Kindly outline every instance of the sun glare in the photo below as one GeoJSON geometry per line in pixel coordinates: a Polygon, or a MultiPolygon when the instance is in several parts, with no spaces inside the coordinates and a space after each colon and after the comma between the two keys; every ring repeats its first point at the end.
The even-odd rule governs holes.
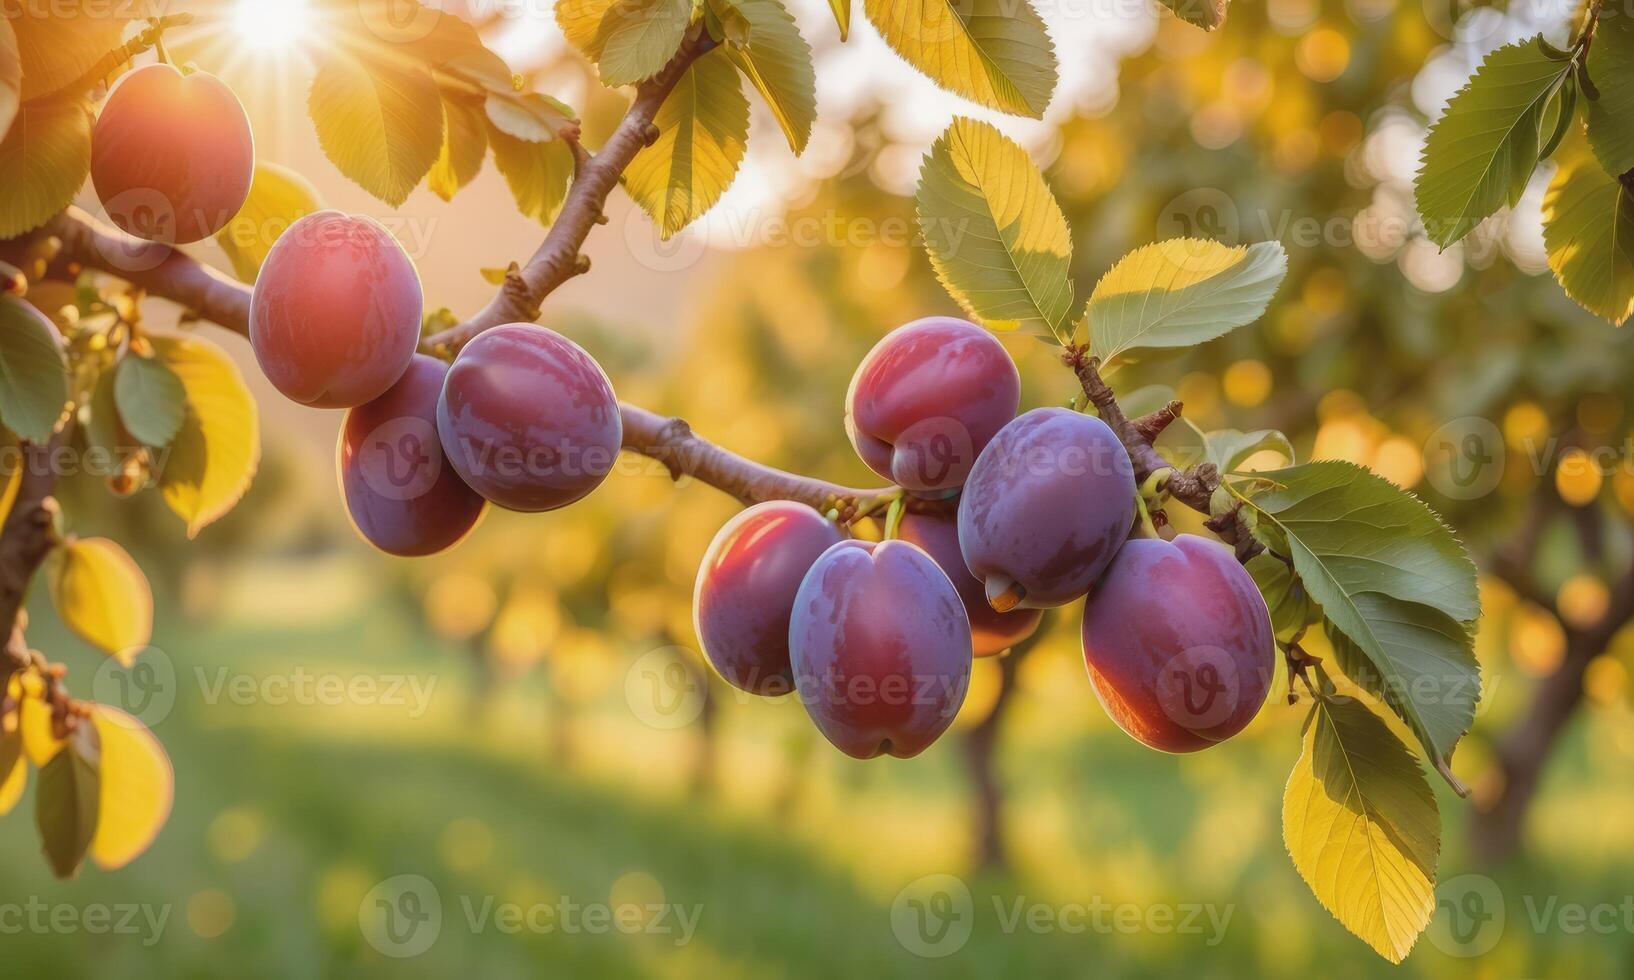
{"type": "Polygon", "coordinates": [[[233,18],[234,29],[244,43],[259,50],[268,51],[290,48],[301,40],[310,27],[310,13],[306,0],[237,0],[233,18]]]}

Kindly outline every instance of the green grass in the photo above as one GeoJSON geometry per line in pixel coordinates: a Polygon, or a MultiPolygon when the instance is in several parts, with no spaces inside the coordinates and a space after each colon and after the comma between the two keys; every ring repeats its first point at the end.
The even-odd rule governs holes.
{"type": "MultiPolygon", "coordinates": [[[[127,869],[55,882],[38,852],[29,798],[0,827],[0,905],[37,899],[82,914],[93,904],[135,903],[169,916],[158,940],[45,928],[0,935],[8,975],[437,977],[632,976],[1099,976],[1466,976],[1615,976],[1634,970],[1629,931],[1573,936],[1553,924],[1537,934],[1527,916],[1543,902],[1613,903],[1634,889],[1621,845],[1574,846],[1570,827],[1542,862],[1503,882],[1510,920],[1500,944],[1478,962],[1450,957],[1425,941],[1401,969],[1391,969],[1329,919],[1290,868],[1275,821],[1292,746],[1279,729],[1208,758],[1155,757],[1104,726],[1060,732],[1042,706],[1018,712],[1004,755],[1016,873],[994,878],[971,873],[963,856],[965,789],[956,748],[942,746],[909,764],[854,764],[819,746],[798,766],[795,795],[781,805],[754,784],[695,794],[672,743],[692,736],[644,730],[612,701],[578,718],[571,762],[550,751],[535,679],[511,683],[476,716],[463,661],[453,652],[361,622],[319,631],[205,632],[167,645],[184,683],[175,712],[156,728],[177,766],[176,812],[152,849],[127,869]],[[438,678],[434,709],[418,720],[353,708],[204,704],[190,686],[198,663],[257,677],[281,671],[418,671],[438,678]],[[698,910],[696,935],[682,945],[672,935],[471,929],[463,902],[610,904],[614,891],[698,910]],[[397,874],[421,874],[437,887],[444,919],[436,942],[420,956],[394,960],[367,944],[357,923],[364,892],[397,874]],[[948,959],[920,959],[892,931],[892,901],[905,884],[926,873],[958,874],[974,895],[970,938],[948,959]],[[1072,908],[1099,898],[1145,916],[1152,908],[1231,907],[1223,940],[1071,919],[1072,908]],[[1044,929],[1002,925],[1017,903],[1042,910],[1044,929]],[[230,897],[230,925],[218,936],[208,924],[215,891],[230,897]],[[621,740],[611,748],[589,743],[612,732],[621,740]]],[[[1619,810],[1584,820],[1628,820],[1631,778],[1575,742],[1549,787],[1550,805],[1589,791],[1619,801],[1619,810]]],[[[790,713],[732,706],[720,757],[728,760],[782,735],[790,713]]],[[[1442,876],[1456,875],[1462,813],[1444,798],[1452,838],[1442,876]]],[[[38,643],[54,641],[47,613],[36,617],[38,643]]],[[[69,656],[80,680],[96,661],[69,656]]]]}

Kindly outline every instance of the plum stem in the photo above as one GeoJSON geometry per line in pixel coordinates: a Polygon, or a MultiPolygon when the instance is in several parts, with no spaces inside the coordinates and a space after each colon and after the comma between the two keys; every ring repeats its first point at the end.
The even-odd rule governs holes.
{"type": "MultiPolygon", "coordinates": [[[[1099,371],[1100,361],[1083,345],[1071,344],[1063,347],[1062,359],[1074,372],[1087,399],[1096,409],[1101,419],[1113,430],[1129,455],[1137,483],[1143,484],[1157,474],[1168,474],[1164,489],[1170,497],[1203,514],[1209,514],[1211,497],[1220,484],[1220,475],[1215,464],[1205,463],[1186,469],[1180,469],[1162,457],[1153,446],[1153,438],[1180,415],[1180,403],[1172,402],[1150,415],[1133,420],[1128,417],[1099,371]]],[[[1236,549],[1239,560],[1245,562],[1264,549],[1239,523],[1237,511],[1207,522],[1207,526],[1236,549]]]]}

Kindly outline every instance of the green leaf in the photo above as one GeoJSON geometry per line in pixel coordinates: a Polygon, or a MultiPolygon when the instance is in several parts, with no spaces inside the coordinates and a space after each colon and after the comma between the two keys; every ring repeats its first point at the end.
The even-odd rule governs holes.
{"type": "Polygon", "coordinates": [[[1572,67],[1551,59],[1532,38],[1494,50],[1450,102],[1445,113],[1429,130],[1415,189],[1418,210],[1431,240],[1444,248],[1462,238],[1481,221],[1502,207],[1517,204],[1538,162],[1545,109],[1572,67]]]}
{"type": "Polygon", "coordinates": [[[1599,97],[1588,102],[1588,140],[1594,153],[1609,174],[1623,174],[1634,170],[1634,20],[1634,19],[1625,8],[1620,16],[1602,17],[1599,21],[1586,63],[1589,76],[1599,90],[1599,97]]]}
{"type": "Polygon", "coordinates": [[[9,18],[0,17],[0,138],[5,136],[21,105],[22,70],[17,38],[9,18]]]}
{"type": "Polygon", "coordinates": [[[691,23],[692,0],[557,0],[556,18],[568,40],[598,66],[603,84],[611,87],[634,84],[656,75],[677,52],[691,23]]]}
{"type": "Polygon", "coordinates": [[[1278,241],[1232,247],[1205,239],[1171,239],[1139,248],[1116,263],[1097,284],[1087,304],[1086,313],[1091,352],[1105,363],[1126,352],[1144,349],[1183,348],[1209,341],[1260,318],[1287,272],[1287,253],[1278,241]]]}
{"type": "Polygon", "coordinates": [[[157,356],[178,376],[187,394],[187,415],[166,456],[159,486],[167,505],[186,522],[190,538],[233,508],[250,484],[259,461],[260,450],[257,406],[236,366],[219,348],[193,337],[151,337],[157,356]]]}
{"type": "Polygon", "coordinates": [[[984,106],[1017,115],[1041,118],[1051,99],[1057,80],[1057,59],[1045,25],[1030,0],[865,0],[865,13],[892,49],[919,71],[945,89],[984,106]]]}
{"type": "Polygon", "coordinates": [[[444,136],[437,160],[428,174],[428,188],[444,200],[449,202],[459,190],[471,182],[479,173],[488,149],[486,114],[483,106],[444,97],[442,105],[444,114],[444,136]]]}
{"type": "Polygon", "coordinates": [[[1064,326],[1074,298],[1070,274],[1072,239],[1059,205],[1026,151],[989,124],[958,116],[936,142],[923,164],[917,194],[917,218],[933,268],[945,288],[971,315],[993,330],[1011,330],[1023,326],[1065,339],[1064,326]]]}
{"type": "Polygon", "coordinates": [[[531,142],[517,139],[492,126],[488,134],[496,165],[509,187],[521,213],[547,225],[552,222],[564,201],[574,166],[571,150],[565,141],[531,142]]]}
{"type": "Polygon", "coordinates": [[[154,606],[148,582],[138,566],[119,545],[105,538],[80,538],[57,548],[48,580],[53,604],[64,623],[80,638],[128,667],[150,642],[154,606]]]}
{"type": "Polygon", "coordinates": [[[717,0],[720,6],[737,11],[748,23],[748,35],[745,43],[729,43],[728,50],[732,59],[759,91],[771,110],[793,151],[798,154],[805,150],[816,115],[815,73],[809,48],[790,14],[780,0],[717,0]]]}
{"type": "Polygon", "coordinates": [[[145,445],[159,449],[170,445],[180,430],[186,415],[187,394],[175,373],[158,358],[126,355],[115,369],[114,396],[120,418],[126,430],[145,445]]]}
{"type": "Polygon", "coordinates": [[[1299,635],[1318,618],[1319,612],[1311,601],[1308,593],[1286,562],[1268,552],[1262,552],[1252,558],[1245,566],[1265,600],[1270,613],[1276,637],[1286,643],[1299,635]]]}
{"type": "Polygon", "coordinates": [[[659,226],[662,238],[668,239],[714,205],[735,178],[746,148],[749,122],[749,105],[742,91],[739,75],[724,52],[716,50],[694,61],[662,105],[654,121],[661,134],[656,142],[638,152],[622,178],[627,191],[659,226]]]}
{"type": "Polygon", "coordinates": [[[1227,13],[1227,0],[1162,0],[1163,4],[1171,10],[1177,17],[1206,31],[1211,31],[1223,24],[1227,13]]]}
{"type": "Polygon", "coordinates": [[[100,744],[95,725],[82,721],[67,742],[65,751],[59,751],[41,767],[36,792],[36,822],[49,863],[58,878],[70,878],[74,876],[85,856],[96,830],[100,807],[100,744]]]}
{"type": "Polygon", "coordinates": [[[487,118],[495,127],[516,138],[533,142],[542,142],[556,139],[565,133],[577,131],[579,121],[569,107],[554,98],[538,93],[516,94],[512,93],[496,94],[487,96],[485,107],[487,118]]]}
{"type": "Polygon", "coordinates": [[[1231,429],[1211,431],[1205,436],[1209,460],[1223,473],[1233,472],[1246,460],[1257,453],[1268,450],[1281,454],[1290,465],[1295,461],[1295,454],[1289,438],[1280,431],[1267,429],[1247,432],[1231,429]]]}
{"type": "Polygon", "coordinates": [[[94,5],[75,5],[69,10],[59,9],[67,5],[0,4],[0,18],[10,21],[15,31],[22,77],[21,100],[27,102],[62,90],[83,79],[99,60],[120,46],[131,5],[114,3],[94,5]]]}
{"type": "Polygon", "coordinates": [[[78,97],[25,102],[0,145],[0,186],[6,189],[0,196],[0,239],[16,237],[37,228],[69,205],[89,174],[91,142],[91,118],[89,105],[78,97]]]}
{"type": "Polygon", "coordinates": [[[300,174],[278,165],[264,162],[256,165],[249,194],[243,206],[230,222],[214,237],[231,262],[236,276],[245,283],[253,285],[260,267],[277,238],[298,219],[320,209],[322,205],[316,189],[300,174]]]}
{"type": "Polygon", "coordinates": [[[1586,156],[1563,166],[1551,183],[1543,203],[1544,238],[1549,265],[1568,296],[1594,314],[1619,325],[1634,314],[1634,189],[1607,174],[1594,158],[1586,156]]]}
{"type": "Polygon", "coordinates": [[[1306,590],[1324,611],[1341,670],[1394,709],[1420,739],[1431,762],[1456,788],[1463,788],[1450,773],[1450,757],[1460,737],[1469,729],[1480,694],[1480,669],[1474,655],[1471,625],[1481,614],[1475,567],[1462,544],[1431,510],[1411,494],[1357,465],[1339,461],[1321,461],[1259,474],[1244,484],[1268,483],[1271,487],[1245,498],[1256,519],[1271,523],[1274,535],[1256,527],[1263,540],[1287,551],[1306,590]]]}
{"type": "Polygon", "coordinates": [[[851,15],[851,0],[829,0],[829,4],[834,15],[842,43],[848,40],[851,15]]]}
{"type": "Polygon", "coordinates": [[[55,327],[32,306],[14,297],[0,295],[0,422],[22,438],[41,445],[49,440],[69,398],[67,367],[55,327]]]}
{"type": "Polygon", "coordinates": [[[307,105],[323,151],[343,173],[377,198],[394,207],[400,206],[437,160],[444,136],[439,90],[429,70],[406,60],[387,63],[335,50],[324,57],[312,82],[307,105]]]}
{"type": "Polygon", "coordinates": [[[1321,699],[1305,724],[1302,753],[1286,786],[1283,807],[1284,838],[1294,865],[1319,900],[1345,927],[1394,964],[1405,958],[1434,913],[1434,874],[1440,848],[1440,819],[1435,799],[1415,759],[1382,721],[1353,699],[1321,699]]]}

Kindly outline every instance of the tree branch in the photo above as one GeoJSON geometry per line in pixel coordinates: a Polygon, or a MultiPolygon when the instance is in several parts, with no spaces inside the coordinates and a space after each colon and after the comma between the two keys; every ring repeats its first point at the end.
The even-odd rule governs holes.
{"type": "Polygon", "coordinates": [[[28,666],[28,651],[17,626],[25,597],[34,575],[56,544],[54,521],[58,506],[52,495],[58,474],[52,459],[67,438],[64,428],[45,447],[23,444],[20,464],[23,468],[16,497],[0,528],[0,635],[9,638],[4,648],[6,673],[28,666]]]}
{"type": "MultiPolygon", "coordinates": [[[[1069,344],[1063,351],[1063,360],[1075,373],[1086,396],[1126,449],[1134,466],[1136,482],[1141,485],[1154,475],[1161,475],[1161,489],[1174,499],[1203,514],[1210,514],[1214,492],[1220,485],[1221,475],[1211,462],[1183,470],[1166,461],[1153,447],[1153,439],[1181,412],[1181,404],[1173,401],[1150,415],[1131,421],[1117,402],[1115,394],[1099,373],[1099,359],[1089,355],[1087,347],[1069,344]]],[[[1222,515],[1210,517],[1207,526],[1236,549],[1239,560],[1245,562],[1265,549],[1261,544],[1244,531],[1238,519],[1240,505],[1222,515]]]]}
{"type": "Polygon", "coordinates": [[[485,329],[511,322],[532,322],[538,318],[543,300],[565,281],[588,269],[579,252],[592,229],[605,220],[604,207],[611,192],[636,154],[654,140],[653,122],[661,105],[694,61],[714,48],[717,44],[700,23],[693,31],[669,64],[654,77],[638,86],[634,100],[600,152],[590,154],[574,141],[575,176],[561,210],[538,250],[516,274],[507,276],[499,293],[475,317],[423,340],[421,351],[448,358],[485,329]]]}
{"type": "MultiPolygon", "coordinates": [[[[38,234],[52,236],[59,244],[52,266],[77,273],[81,268],[102,271],[141,286],[151,295],[167,299],[233,332],[247,337],[251,289],[197,262],[185,253],[163,245],[138,242],[78,210],[71,209],[48,223],[38,234]],[[108,256],[146,255],[152,268],[131,273],[108,256]]],[[[794,500],[825,511],[836,509],[844,517],[853,515],[858,506],[896,492],[894,487],[852,488],[783,471],[737,455],[694,434],[683,420],[666,417],[627,403],[620,403],[625,449],[663,462],[674,478],[691,477],[722,490],[745,504],[774,499],[794,500]]]]}

